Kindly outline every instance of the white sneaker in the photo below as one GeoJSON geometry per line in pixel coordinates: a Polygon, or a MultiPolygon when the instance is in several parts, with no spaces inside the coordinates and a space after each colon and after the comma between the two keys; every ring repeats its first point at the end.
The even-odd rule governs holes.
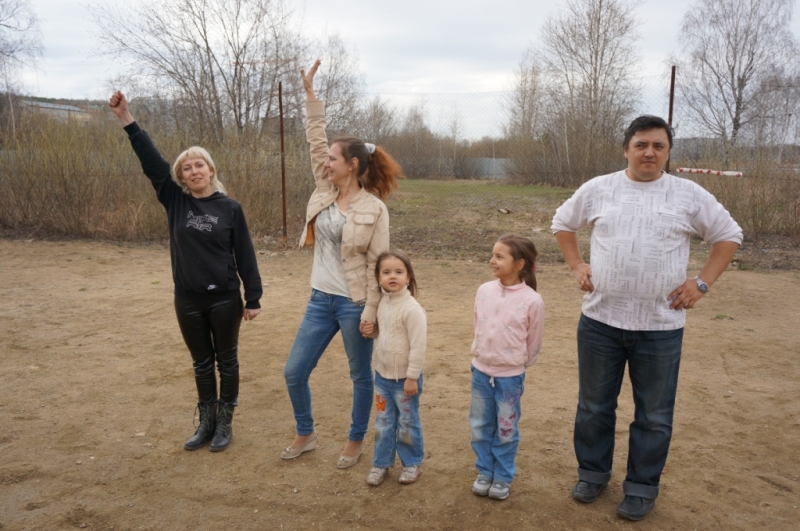
{"type": "Polygon", "coordinates": [[[421,473],[421,469],[420,466],[412,466],[410,467],[404,467],[400,476],[398,480],[400,484],[410,484],[416,481],[419,477],[421,473]]]}
{"type": "Polygon", "coordinates": [[[379,486],[384,481],[386,477],[388,472],[388,468],[381,468],[373,467],[370,471],[366,479],[366,483],[371,486],[379,486]]]}
{"type": "Polygon", "coordinates": [[[500,500],[506,499],[509,495],[510,489],[510,485],[507,483],[499,481],[494,481],[491,486],[488,492],[488,496],[493,499],[500,500]]]}
{"type": "Polygon", "coordinates": [[[478,475],[472,486],[472,492],[477,495],[482,496],[487,496],[492,485],[492,478],[482,475],[478,475]]]}

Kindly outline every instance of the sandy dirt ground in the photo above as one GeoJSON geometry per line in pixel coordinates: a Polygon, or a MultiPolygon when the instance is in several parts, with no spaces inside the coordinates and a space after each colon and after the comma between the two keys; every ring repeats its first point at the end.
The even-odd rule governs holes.
{"type": "Polygon", "coordinates": [[[337,336],[312,377],[319,448],[291,462],[281,461],[280,450],[292,441],[294,423],[281,372],[308,297],[309,253],[258,251],[266,291],[263,314],[242,327],[240,346],[242,377],[240,405],[234,418],[234,441],[225,453],[186,452],[181,445],[192,432],[196,398],[190,360],[174,318],[168,249],[160,246],[132,247],[86,242],[0,241],[3,286],[0,298],[0,530],[74,529],[154,530],[271,529],[304,530],[625,529],[799,529],[800,502],[800,272],[728,271],[690,314],[686,332],[673,440],[656,509],[645,521],[633,524],[615,516],[625,472],[628,424],[633,416],[630,388],[626,381],[619,403],[614,476],[609,487],[592,506],[580,505],[569,496],[576,477],[571,438],[577,396],[575,330],[581,302],[579,293],[564,265],[542,265],[538,279],[547,308],[546,335],[539,364],[527,372],[517,473],[510,498],[502,502],[477,497],[469,490],[475,475],[467,421],[470,377],[471,310],[476,287],[492,277],[485,263],[416,260],[421,302],[428,312],[429,330],[422,412],[427,456],[420,481],[407,487],[397,484],[398,466],[380,488],[365,485],[373,447],[370,433],[360,463],[344,472],[334,466],[347,434],[352,393],[340,340],[337,336]]]}

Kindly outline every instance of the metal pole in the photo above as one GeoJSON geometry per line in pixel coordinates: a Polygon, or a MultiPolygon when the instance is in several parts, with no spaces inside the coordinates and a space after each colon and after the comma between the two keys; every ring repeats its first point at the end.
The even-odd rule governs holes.
{"type": "MultiPolygon", "coordinates": [[[[671,77],[669,97],[668,123],[671,129],[672,128],[673,118],[674,96],[675,90],[676,67],[674,64],[671,68],[671,77]]],[[[666,165],[666,172],[669,173],[670,169],[670,159],[668,159],[666,165]]]]}
{"type": "Polygon", "coordinates": [[[279,105],[280,141],[281,165],[282,208],[283,220],[283,228],[282,232],[285,245],[287,242],[287,220],[286,197],[285,166],[284,124],[284,120],[282,100],[282,82],[279,81],[278,91],[279,101],[279,105]]]}

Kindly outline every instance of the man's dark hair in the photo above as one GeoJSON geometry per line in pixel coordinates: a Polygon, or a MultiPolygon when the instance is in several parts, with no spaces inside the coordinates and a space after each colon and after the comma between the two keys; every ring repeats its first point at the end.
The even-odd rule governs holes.
{"type": "Polygon", "coordinates": [[[634,119],[624,133],[623,146],[624,150],[628,148],[630,140],[637,132],[655,129],[664,129],[668,137],[670,150],[673,146],[673,130],[667,122],[658,116],[650,115],[643,115],[634,119]]]}

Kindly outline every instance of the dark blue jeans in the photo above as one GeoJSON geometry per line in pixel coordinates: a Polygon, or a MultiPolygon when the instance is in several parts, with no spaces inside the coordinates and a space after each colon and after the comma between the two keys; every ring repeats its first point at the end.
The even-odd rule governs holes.
{"type": "Polygon", "coordinates": [[[632,387],[635,408],[634,421],[630,424],[627,474],[622,488],[626,495],[654,498],[658,497],[660,476],[666,461],[672,433],[673,416],[681,353],[683,329],[664,331],[630,331],[616,328],[581,315],[577,332],[579,371],[579,398],[575,423],[574,444],[578,465],[579,479],[593,483],[604,484],[610,480],[613,459],[617,402],[627,362],[632,387]]]}
{"type": "Polygon", "coordinates": [[[302,436],[312,434],[314,427],[309,380],[311,374],[333,337],[340,331],[348,360],[350,378],[353,383],[353,399],[349,440],[363,441],[368,427],[373,398],[373,382],[371,365],[373,348],[373,339],[364,338],[359,330],[360,320],[363,307],[342,296],[332,295],[313,289],[307,307],[285,367],[284,375],[297,426],[297,434],[302,436]]]}

